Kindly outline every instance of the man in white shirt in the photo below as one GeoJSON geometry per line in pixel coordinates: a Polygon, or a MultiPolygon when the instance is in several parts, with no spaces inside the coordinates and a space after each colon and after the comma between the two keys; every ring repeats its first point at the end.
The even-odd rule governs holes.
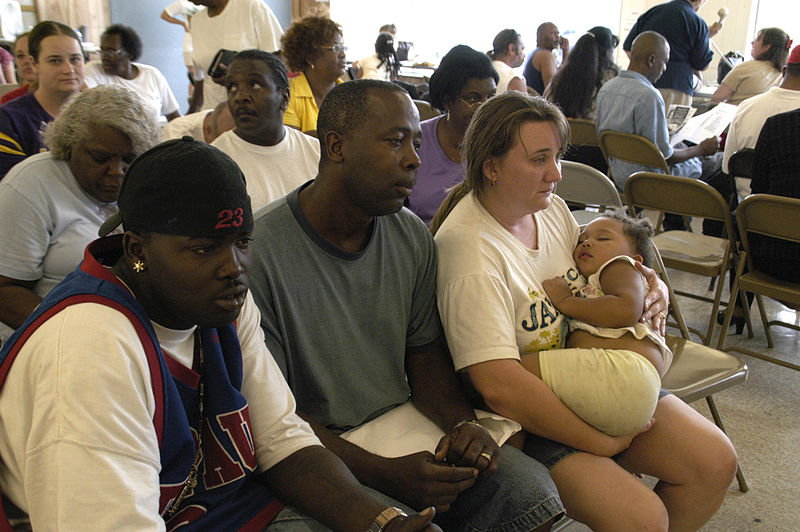
{"type": "Polygon", "coordinates": [[[197,5],[206,6],[207,9],[199,11],[192,17],[190,24],[193,47],[192,58],[194,65],[196,84],[189,112],[212,108],[217,104],[225,100],[225,91],[221,84],[223,80],[221,76],[203,79],[216,53],[221,49],[237,51],[253,48],[273,52],[280,48],[280,41],[283,31],[276,17],[264,0],[190,0],[197,5]]]}
{"type": "Polygon", "coordinates": [[[524,46],[521,35],[513,29],[505,29],[498,33],[493,42],[493,49],[487,54],[492,59],[492,63],[501,78],[497,86],[497,94],[501,94],[509,90],[516,90],[523,93],[527,91],[525,78],[515,70],[522,65],[525,59],[524,46]]]}
{"type": "Polygon", "coordinates": [[[786,66],[782,69],[783,78],[779,86],[771,88],[768,92],[749,98],[741,103],[730,125],[725,145],[722,168],[727,174],[730,157],[737,151],[746,148],[754,148],[759,135],[764,124],[768,118],[774,115],[800,108],[800,44],[792,50],[786,66]]]}
{"type": "Polygon", "coordinates": [[[317,139],[283,125],[283,115],[288,103],[290,95],[287,71],[283,63],[275,55],[259,50],[246,50],[238,54],[229,67],[225,82],[228,95],[228,106],[236,127],[220,136],[211,144],[226,153],[237,162],[246,177],[248,190],[254,211],[286,194],[316,176],[320,150],[317,139]]]}

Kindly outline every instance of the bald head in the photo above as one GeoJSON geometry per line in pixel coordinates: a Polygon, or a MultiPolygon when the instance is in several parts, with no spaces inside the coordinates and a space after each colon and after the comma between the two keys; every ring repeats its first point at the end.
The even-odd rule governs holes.
{"type": "Polygon", "coordinates": [[[651,31],[645,31],[638,35],[633,42],[631,52],[631,60],[645,58],[649,55],[655,53],[660,50],[664,50],[669,51],[669,45],[665,38],[657,32],[651,31]]]}
{"type": "Polygon", "coordinates": [[[666,68],[666,63],[669,58],[670,48],[668,43],[664,37],[658,33],[653,31],[647,31],[638,35],[632,44],[629,69],[641,73],[653,83],[661,76],[666,68]]]}
{"type": "Polygon", "coordinates": [[[559,41],[559,31],[555,24],[551,22],[545,22],[538,27],[537,32],[537,47],[543,48],[554,49],[558,47],[559,41]]]}
{"type": "Polygon", "coordinates": [[[235,123],[231,114],[226,100],[218,104],[211,112],[207,114],[204,120],[203,125],[204,138],[205,142],[210,143],[223,133],[234,128],[235,123]]]}

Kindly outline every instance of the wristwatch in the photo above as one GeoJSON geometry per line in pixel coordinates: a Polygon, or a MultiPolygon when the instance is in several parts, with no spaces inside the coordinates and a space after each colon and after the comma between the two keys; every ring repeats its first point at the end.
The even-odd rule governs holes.
{"type": "Polygon", "coordinates": [[[370,526],[367,532],[382,532],[385,527],[389,522],[397,517],[407,517],[407,514],[402,509],[395,507],[387,507],[378,515],[370,526]]]}

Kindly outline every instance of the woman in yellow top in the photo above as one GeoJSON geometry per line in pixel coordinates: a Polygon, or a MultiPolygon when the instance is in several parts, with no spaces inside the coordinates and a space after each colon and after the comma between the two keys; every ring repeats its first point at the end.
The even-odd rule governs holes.
{"type": "Polygon", "coordinates": [[[336,23],[325,17],[310,16],[292,24],[281,39],[281,54],[291,70],[300,74],[290,80],[290,101],[284,115],[284,124],[293,127],[309,134],[315,135],[319,106],[330,89],[342,82],[339,78],[344,74],[346,65],[345,48],[341,27],[336,23]]]}

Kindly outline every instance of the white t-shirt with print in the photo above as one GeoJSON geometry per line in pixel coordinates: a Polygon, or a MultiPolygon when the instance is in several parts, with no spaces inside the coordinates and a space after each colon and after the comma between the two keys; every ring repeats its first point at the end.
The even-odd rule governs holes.
{"type": "Polygon", "coordinates": [[[456,369],[460,370],[480,362],[498,359],[519,359],[522,353],[563,347],[566,330],[565,318],[548,299],[541,285],[542,280],[562,276],[579,289],[585,282],[575,266],[572,256],[579,234],[579,228],[563,200],[554,195],[550,207],[536,214],[538,250],[527,248],[496,221],[470,192],[454,208],[435,236],[439,257],[437,296],[440,314],[456,369]]]}

